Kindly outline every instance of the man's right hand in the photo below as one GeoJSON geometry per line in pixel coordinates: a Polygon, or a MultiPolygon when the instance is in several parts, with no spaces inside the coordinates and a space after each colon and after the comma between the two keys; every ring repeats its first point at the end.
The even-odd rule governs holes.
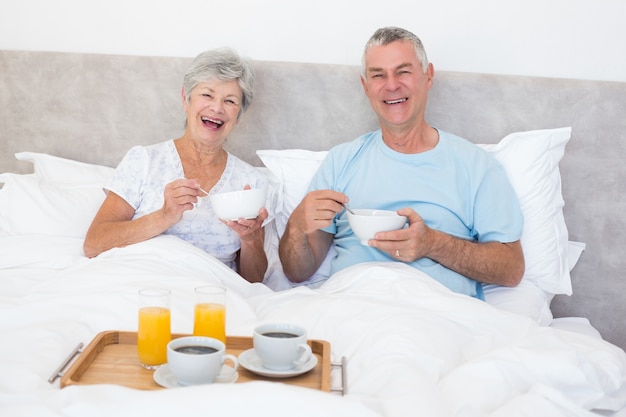
{"type": "Polygon", "coordinates": [[[308,193],[294,210],[290,217],[291,227],[294,227],[303,233],[308,235],[317,230],[322,229],[330,225],[335,215],[343,210],[342,204],[348,203],[348,198],[345,194],[331,190],[317,190],[308,193]]]}
{"type": "Polygon", "coordinates": [[[279,254],[285,275],[293,282],[303,282],[316,272],[324,259],[333,241],[334,235],[320,230],[330,225],[335,215],[343,210],[343,204],[349,200],[345,194],[330,190],[318,190],[308,193],[294,210],[290,217],[279,245],[279,254]]]}

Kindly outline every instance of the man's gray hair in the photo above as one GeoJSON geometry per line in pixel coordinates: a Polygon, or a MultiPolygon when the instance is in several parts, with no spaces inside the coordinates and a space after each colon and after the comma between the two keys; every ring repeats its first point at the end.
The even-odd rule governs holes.
{"type": "Polygon", "coordinates": [[[378,46],[384,46],[396,41],[408,40],[412,42],[414,46],[417,58],[421,64],[423,72],[426,72],[429,64],[426,52],[420,39],[413,33],[405,29],[397,27],[385,27],[377,30],[368,41],[365,46],[362,58],[362,76],[366,78],[366,64],[365,60],[367,52],[371,47],[378,46]]]}

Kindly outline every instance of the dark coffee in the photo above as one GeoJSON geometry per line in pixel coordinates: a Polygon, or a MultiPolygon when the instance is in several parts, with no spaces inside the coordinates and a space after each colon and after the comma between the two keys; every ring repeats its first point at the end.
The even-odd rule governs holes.
{"type": "Polygon", "coordinates": [[[190,345],[186,346],[182,346],[174,349],[176,351],[182,353],[199,355],[200,354],[209,354],[217,352],[217,349],[212,347],[197,345],[190,345]]]}
{"type": "Polygon", "coordinates": [[[290,333],[284,332],[267,332],[262,334],[265,335],[263,336],[278,338],[294,338],[298,337],[298,335],[290,333]]]}

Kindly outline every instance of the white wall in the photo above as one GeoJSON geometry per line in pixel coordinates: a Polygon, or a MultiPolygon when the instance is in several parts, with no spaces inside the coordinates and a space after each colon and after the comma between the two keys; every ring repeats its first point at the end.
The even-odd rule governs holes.
{"type": "Polygon", "coordinates": [[[219,46],[231,46],[253,59],[309,62],[359,64],[363,45],[377,27],[389,25],[403,26],[421,37],[436,69],[588,79],[626,81],[626,25],[622,24],[626,14],[626,0],[441,0],[426,2],[415,0],[220,0],[0,0],[0,49],[60,51],[171,56],[194,56],[203,50],[219,46]]]}

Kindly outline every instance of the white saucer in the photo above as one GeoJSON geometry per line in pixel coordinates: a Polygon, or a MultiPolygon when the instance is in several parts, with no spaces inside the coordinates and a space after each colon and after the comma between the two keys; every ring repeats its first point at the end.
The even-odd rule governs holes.
{"type": "Polygon", "coordinates": [[[318,361],[316,356],[312,354],[310,359],[304,364],[288,370],[273,370],[263,367],[260,359],[253,348],[251,348],[241,353],[238,357],[240,366],[254,373],[262,376],[278,378],[286,378],[300,375],[310,371],[316,366],[318,361]]]}
{"type": "MultiPolygon", "coordinates": [[[[154,372],[153,377],[154,381],[161,386],[167,388],[183,387],[183,385],[179,384],[168,365],[169,364],[165,364],[161,366],[154,372]]],[[[214,381],[216,383],[233,383],[237,381],[238,377],[238,372],[236,372],[232,375],[228,376],[222,376],[222,374],[227,373],[224,371],[231,372],[232,370],[232,366],[224,365],[220,374],[214,381]]]]}

